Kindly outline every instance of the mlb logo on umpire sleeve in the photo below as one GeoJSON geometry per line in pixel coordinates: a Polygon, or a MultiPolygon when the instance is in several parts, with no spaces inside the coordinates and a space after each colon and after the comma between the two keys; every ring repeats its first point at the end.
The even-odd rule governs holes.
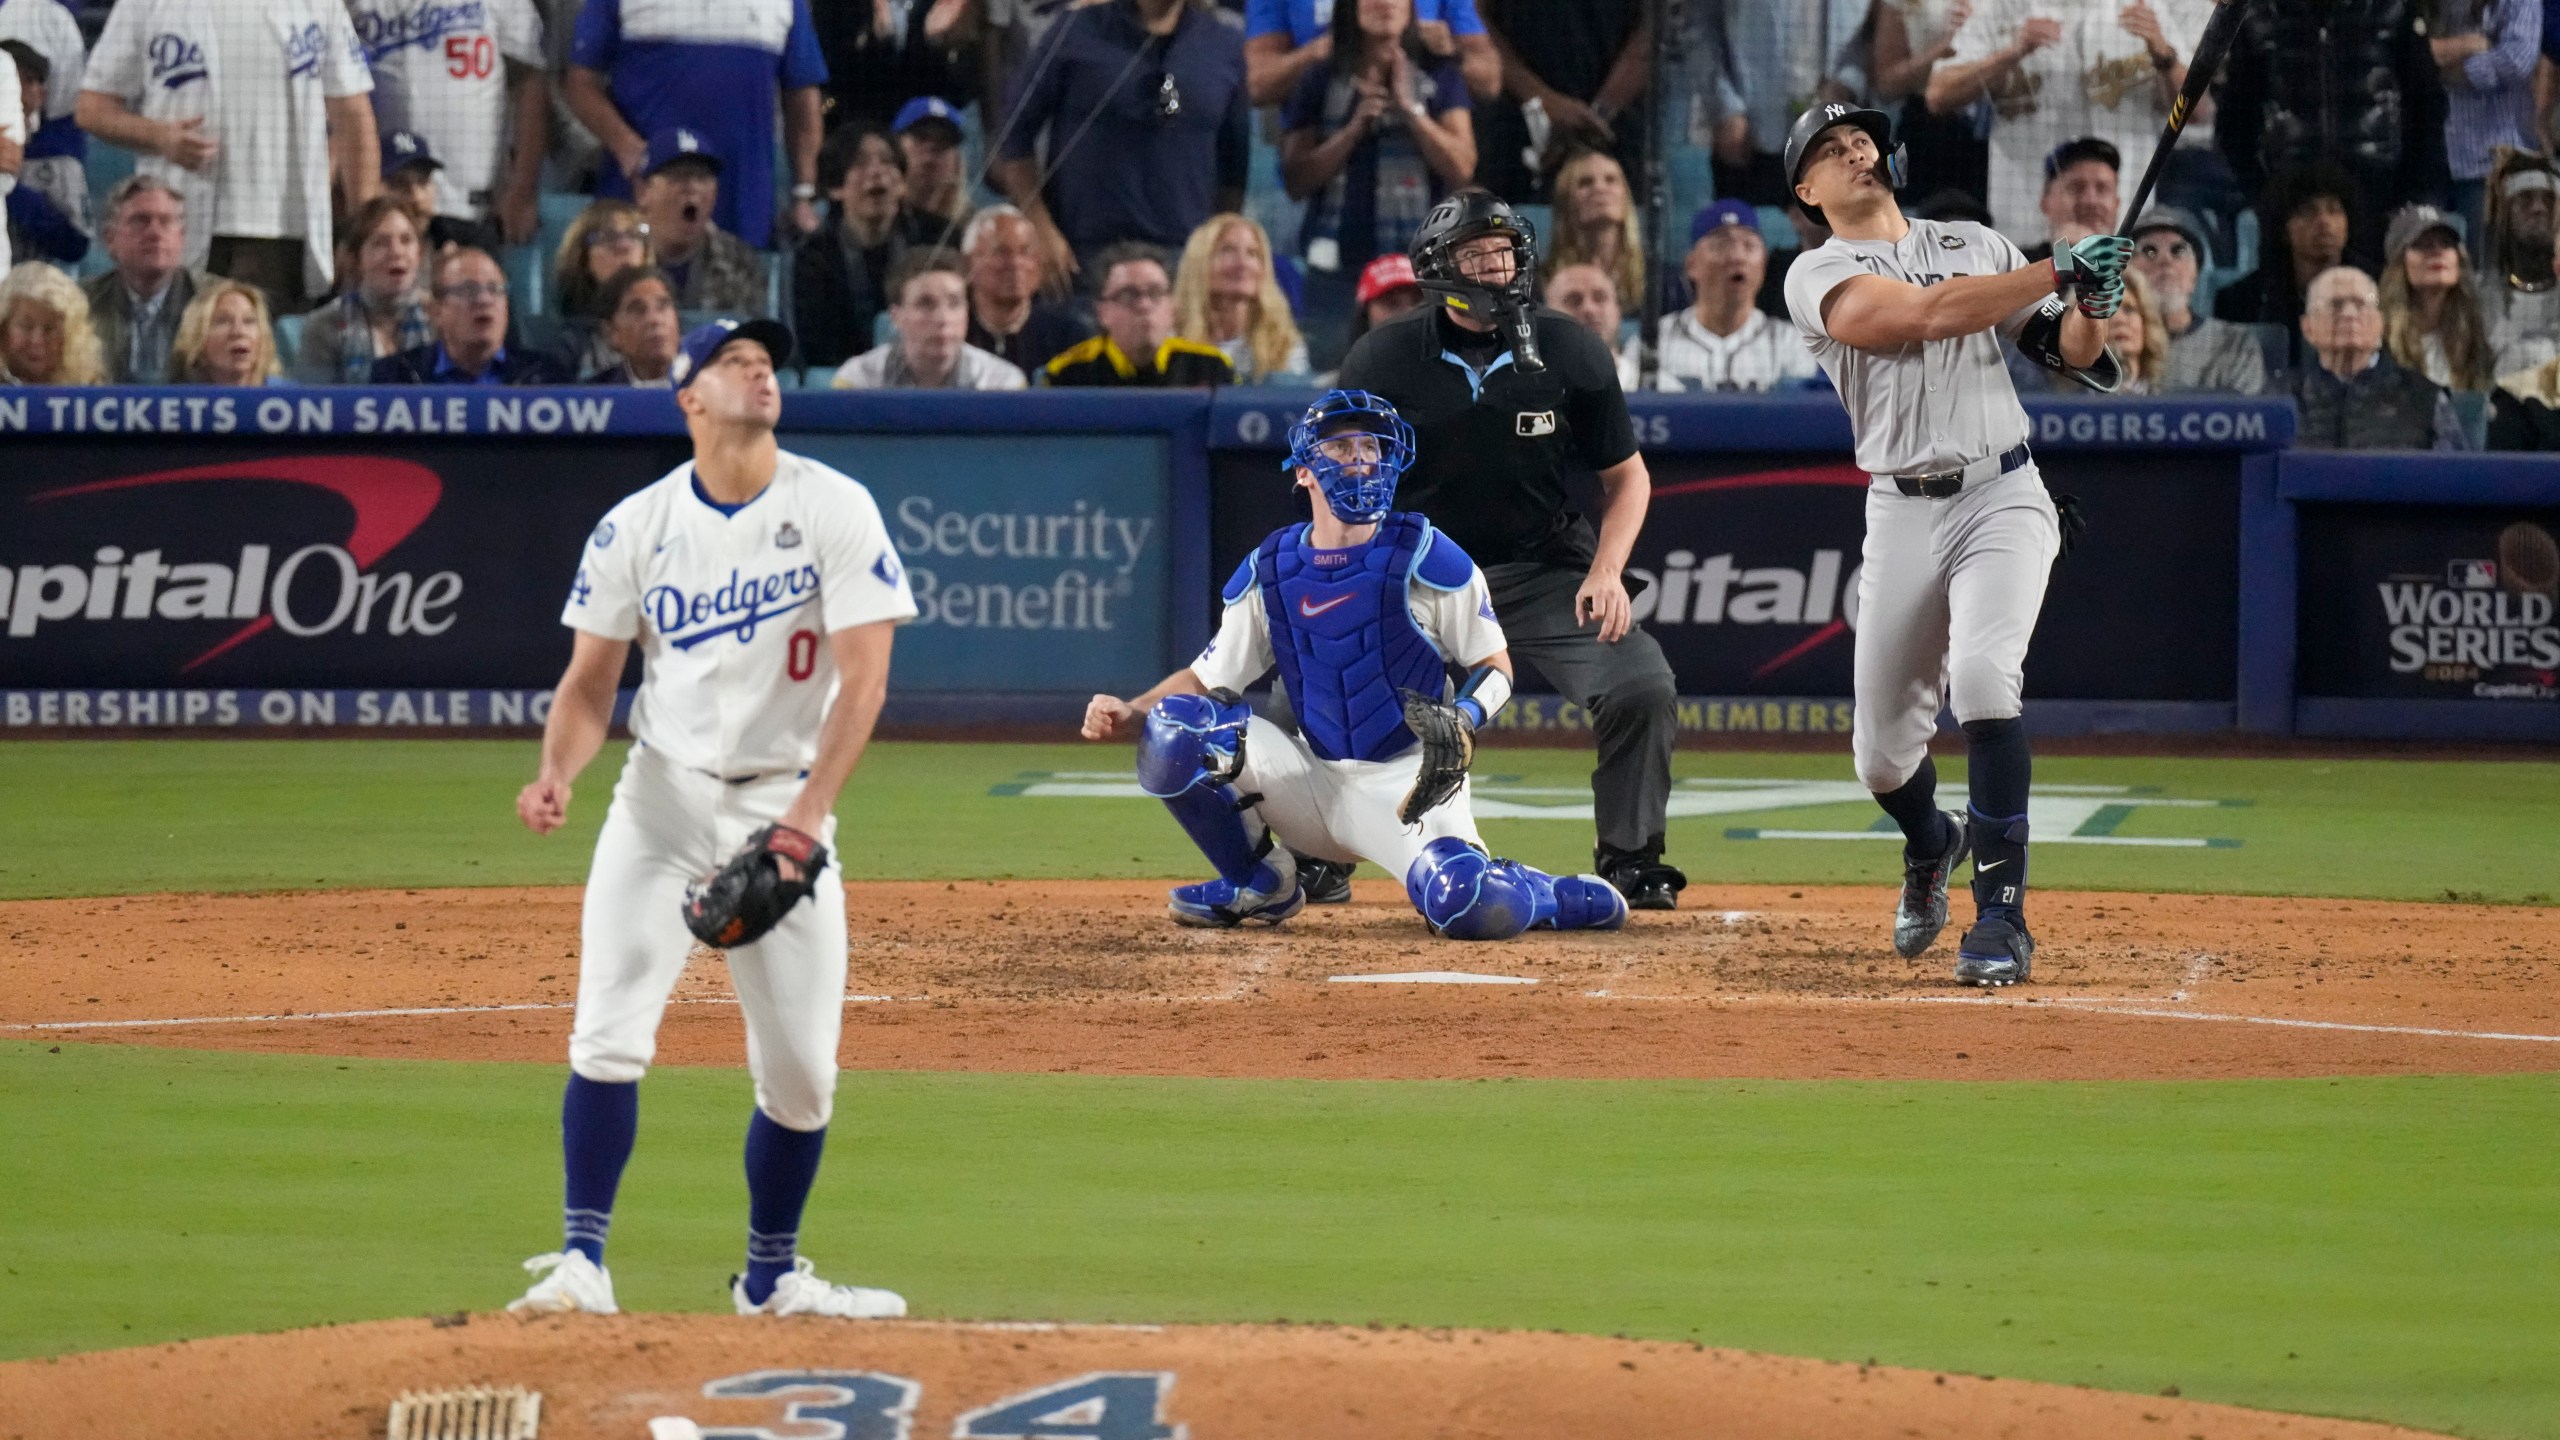
{"type": "Polygon", "coordinates": [[[1527,438],[1543,437],[1555,433],[1557,428],[1556,413],[1552,410],[1540,412],[1520,412],[1516,415],[1515,432],[1517,436],[1527,438]]]}

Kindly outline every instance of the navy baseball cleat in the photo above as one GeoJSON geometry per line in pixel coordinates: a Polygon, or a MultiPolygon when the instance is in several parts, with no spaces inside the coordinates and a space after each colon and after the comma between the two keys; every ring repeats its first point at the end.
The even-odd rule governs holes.
{"type": "Polygon", "coordinates": [[[1243,888],[1222,878],[1171,890],[1168,909],[1177,924],[1198,928],[1231,928],[1246,922],[1275,925],[1298,914],[1308,901],[1305,888],[1299,884],[1294,865],[1281,873],[1268,863],[1257,866],[1253,879],[1261,888],[1243,888]]]}
{"type": "Polygon", "coordinates": [[[2002,911],[1982,915],[1961,939],[1955,977],[1959,984],[1998,988],[2028,981],[2035,944],[2025,928],[2021,917],[2002,911]]]}
{"type": "Polygon", "coordinates": [[[1906,848],[1903,884],[1894,922],[1894,947],[1903,958],[1917,958],[1932,945],[1948,921],[1948,890],[1950,875],[1970,853],[1970,832],[1963,816],[1942,812],[1952,836],[1943,852],[1928,859],[1913,859],[1906,848]]]}
{"type": "Polygon", "coordinates": [[[1351,877],[1357,867],[1357,862],[1334,861],[1301,855],[1297,863],[1297,873],[1300,886],[1304,890],[1307,904],[1316,905],[1347,904],[1352,898],[1351,877]]]}

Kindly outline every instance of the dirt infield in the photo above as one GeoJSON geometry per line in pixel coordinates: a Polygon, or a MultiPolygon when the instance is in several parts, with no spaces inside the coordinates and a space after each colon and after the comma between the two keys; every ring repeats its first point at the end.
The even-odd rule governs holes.
{"type": "MultiPolygon", "coordinates": [[[[853,986],[842,1056],[848,1067],[1268,1077],[1572,1077],[2183,1078],[2560,1069],[2560,910],[2055,892],[2037,897],[2037,983],[1987,999],[1951,986],[1952,936],[1916,965],[1887,944],[1890,892],[1878,888],[1694,887],[1679,914],[1638,916],[1626,931],[1469,946],[1429,939],[1393,885],[1365,881],[1351,906],[1312,910],[1279,931],[1198,932],[1168,924],[1157,883],[862,884],[851,888],[853,986]],[[1535,984],[1339,983],[1336,978],[1446,969],[1535,984]]],[[[782,1425],[788,1395],[712,1401],[702,1387],[727,1377],[798,1368],[878,1371],[922,1386],[913,1435],[948,1435],[957,1413],[1098,1370],[1172,1373],[1165,1418],[1211,1437],[1536,1437],[1673,1433],[1665,1417],[1701,1417],[1701,1432],[1766,1437],[1962,1436],[2363,1437],[2410,1432],[2051,1386],[1569,1336],[1250,1327],[1144,1330],[909,1323],[859,1326],[670,1316],[523,1323],[482,1315],[464,1323],[388,1322],[0,1365],[0,1440],[40,1436],[378,1436],[395,1392],[479,1381],[530,1384],[546,1393],[543,1438],[638,1437],[657,1413],[729,1425],[782,1425]]],[[[577,891],[488,889],[126,898],[0,903],[0,1038],[418,1058],[561,1060],[576,984],[577,891]]],[[[719,957],[701,952],[685,973],[661,1036],[661,1064],[741,1064],[740,1022],[719,957]]]]}
{"type": "MultiPolygon", "coordinates": [[[[2560,909],[2053,892],[2037,897],[2037,982],[1987,999],[1949,984],[1952,935],[1920,963],[1902,962],[1885,943],[1890,891],[1866,888],[1696,887],[1678,914],[1640,916],[1619,934],[1534,935],[1509,944],[1467,946],[1428,938],[1393,885],[1364,881],[1352,906],[1313,909],[1281,929],[1203,933],[1165,922],[1160,885],[1133,882],[869,883],[851,888],[853,991],[842,1058],[849,1067],[1197,1075],[1401,1078],[1508,1075],[1593,1077],[2176,1078],[2560,1069],[2560,909]],[[1532,985],[1346,984],[1332,977],[1443,969],[1537,981],[1532,985]]],[[[0,1035],[326,1054],[532,1060],[562,1058],[576,978],[577,891],[563,888],[142,897],[0,904],[0,1035]]],[[[738,1065],[741,1030],[721,961],[705,951],[687,971],[661,1036],[660,1063],[738,1065]]]]}
{"type": "MultiPolygon", "coordinates": [[[[755,1320],[697,1316],[576,1317],[533,1321],[486,1315],[369,1323],[0,1365],[0,1440],[85,1436],[189,1435],[210,1440],[298,1440],[382,1434],[389,1400],[406,1389],[519,1384],[543,1393],[541,1440],[637,1440],[657,1415],[778,1434],[825,1434],[818,1424],[785,1425],[789,1404],[828,1405],[827,1372],[867,1372],[869,1382],[832,1391],[837,1402],[870,1394],[911,1403],[912,1430],[851,1429],[852,1435],[950,1435],[960,1414],[1098,1372],[1172,1377],[1153,1393],[1161,1420],[1199,1439],[1419,1440],[1429,1437],[1749,1436],[1754,1440],[1905,1440],[1909,1437],[2068,1436],[2080,1440],[2389,1440],[2422,1432],[2050,1385],[1583,1336],[1285,1326],[1075,1327],[755,1320]],[[729,1389],[767,1392],[752,1398],[709,1398],[706,1386],[729,1389]]],[[[1123,1399],[1149,1396],[1143,1378],[1123,1399]]]]}

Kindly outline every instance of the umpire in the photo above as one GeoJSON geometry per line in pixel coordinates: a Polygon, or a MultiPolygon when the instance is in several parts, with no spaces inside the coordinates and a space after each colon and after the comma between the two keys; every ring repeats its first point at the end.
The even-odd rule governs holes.
{"type": "Polygon", "coordinates": [[[1505,203],[1483,190],[1467,190],[1438,203],[1416,235],[1412,255],[1416,277],[1434,301],[1363,335],[1346,358],[1337,385],[1386,397],[1417,433],[1417,458],[1399,486],[1398,508],[1419,512],[1455,539],[1480,565],[1511,652],[1591,714],[1600,756],[1593,779],[1597,840],[1594,866],[1638,909],[1672,910],[1687,877],[1662,860],[1676,718],[1674,676],[1654,639],[1634,625],[1622,573],[1648,508],[1650,483],[1610,350],[1571,318],[1534,304],[1535,237],[1505,203]],[[1565,476],[1576,463],[1596,471],[1605,499],[1597,530],[1569,505],[1565,476]]]}

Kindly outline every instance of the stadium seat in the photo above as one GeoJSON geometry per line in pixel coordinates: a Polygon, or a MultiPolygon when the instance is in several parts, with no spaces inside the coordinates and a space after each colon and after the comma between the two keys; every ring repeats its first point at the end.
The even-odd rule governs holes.
{"type": "Polygon", "coordinates": [[[519,313],[530,316],[545,314],[547,268],[537,246],[530,245],[501,246],[499,259],[507,280],[510,304],[519,313]]]}
{"type": "Polygon", "coordinates": [[[296,361],[307,316],[298,314],[278,317],[275,323],[276,339],[279,363],[289,371],[296,361]]]}
{"type": "Polygon", "coordinates": [[[2456,389],[2448,391],[2455,414],[2461,425],[2469,448],[2475,451],[2486,449],[2486,431],[2490,410],[2490,397],[2486,392],[2456,389]]]}
{"type": "Polygon", "coordinates": [[[2290,365],[2291,336],[2284,326],[2270,323],[2253,323],[2245,326],[2255,337],[2261,350],[2265,371],[2271,380],[2290,365]]]}

